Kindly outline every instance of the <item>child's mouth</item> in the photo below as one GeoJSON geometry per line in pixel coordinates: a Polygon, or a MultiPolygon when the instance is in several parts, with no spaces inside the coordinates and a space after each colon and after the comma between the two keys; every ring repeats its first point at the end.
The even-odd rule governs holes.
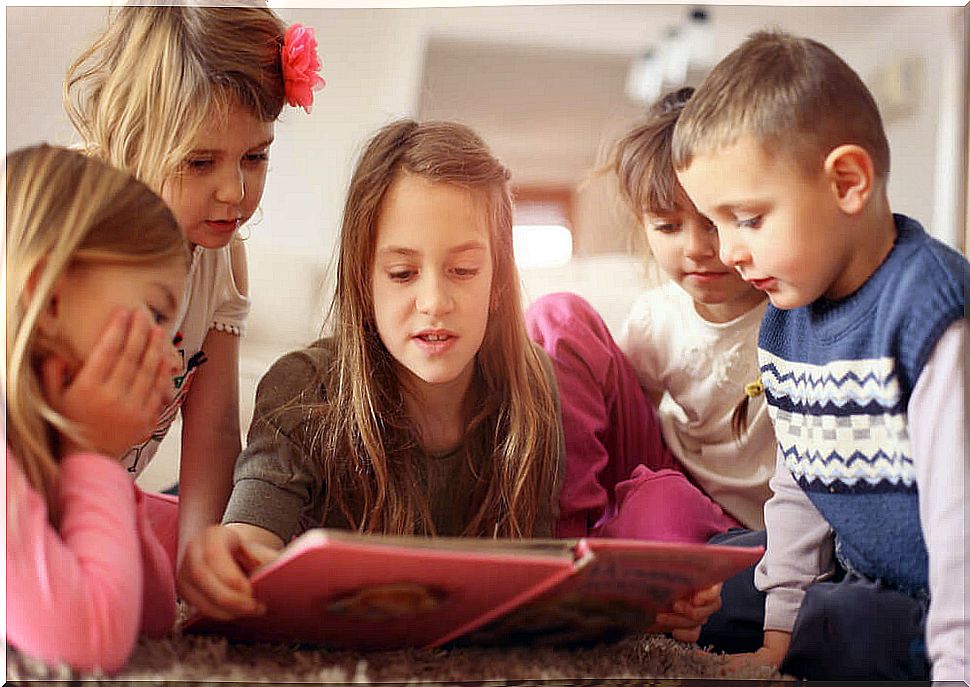
{"type": "Polygon", "coordinates": [[[239,227],[242,222],[238,219],[224,220],[206,220],[206,224],[217,231],[224,232],[235,232],[239,227]]]}

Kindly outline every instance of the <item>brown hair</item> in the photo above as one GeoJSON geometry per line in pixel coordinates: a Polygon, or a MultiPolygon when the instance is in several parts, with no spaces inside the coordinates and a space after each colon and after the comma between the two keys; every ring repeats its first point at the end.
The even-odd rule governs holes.
{"type": "Polygon", "coordinates": [[[5,396],[9,445],[32,486],[48,498],[57,475],[56,434],[65,433],[84,443],[68,420],[54,411],[45,401],[37,367],[42,344],[36,322],[58,278],[71,265],[79,261],[115,263],[156,264],[180,258],[188,266],[189,250],[175,219],[165,203],[142,183],[98,160],[64,148],[42,145],[15,151],[6,156],[4,174],[6,197],[6,363],[5,396]]]}
{"type": "Polygon", "coordinates": [[[611,152],[607,166],[617,177],[621,196],[640,223],[645,213],[669,211],[681,204],[686,196],[676,177],[671,160],[671,144],[674,128],[681,111],[694,92],[693,88],[685,87],[669,93],[652,105],[648,111],[646,119],[631,130],[618,141],[611,152]]]}
{"type": "Polygon", "coordinates": [[[860,77],[829,48],[813,40],[777,31],[756,32],[714,67],[686,106],[676,125],[672,150],[673,165],[679,170],[688,168],[694,155],[729,145],[745,134],[754,136],[765,149],[789,154],[807,175],[819,173],[826,154],[841,144],[856,144],[864,148],[872,158],[876,175],[884,181],[888,176],[890,164],[889,147],[876,103],[860,77]]]}
{"type": "MultiPolygon", "coordinates": [[[[672,142],[678,119],[694,92],[692,87],[683,87],[664,96],[651,106],[646,119],[621,138],[613,149],[607,168],[617,176],[621,196],[642,224],[643,215],[649,212],[661,213],[677,208],[685,202],[690,202],[676,176],[672,160],[672,142]]],[[[733,411],[731,422],[733,436],[737,442],[747,430],[747,414],[750,394],[746,392],[733,411]]]]}
{"type": "Polygon", "coordinates": [[[127,5],[119,9],[103,34],[69,67],[64,86],[65,109],[90,152],[146,182],[155,192],[180,167],[205,120],[216,110],[238,102],[260,121],[274,121],[284,106],[284,85],[280,53],[286,27],[274,12],[257,1],[246,6],[218,7],[191,4],[169,6],[127,5]]]}
{"type": "Polygon", "coordinates": [[[464,535],[530,537],[539,519],[547,516],[555,504],[559,455],[559,430],[554,393],[538,353],[526,334],[512,243],[512,207],[508,172],[472,130],[458,123],[402,120],[386,125],[371,139],[358,162],[349,187],[342,222],[335,295],[329,316],[335,339],[335,364],[316,384],[326,387],[326,398],[318,405],[308,408],[310,455],[318,456],[327,490],[325,511],[333,503],[357,530],[390,534],[435,533],[426,494],[416,487],[423,467],[416,451],[416,429],[405,413],[403,392],[390,355],[377,333],[371,286],[376,247],[378,216],[389,187],[402,174],[416,175],[433,182],[459,186],[478,196],[490,221],[493,276],[489,321],[477,358],[475,406],[468,419],[467,442],[481,456],[479,490],[467,513],[464,535]]]}

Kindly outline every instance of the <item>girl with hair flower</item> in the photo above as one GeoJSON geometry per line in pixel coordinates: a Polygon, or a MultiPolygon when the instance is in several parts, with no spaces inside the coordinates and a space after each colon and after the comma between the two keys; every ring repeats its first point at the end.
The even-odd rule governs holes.
{"type": "Polygon", "coordinates": [[[249,306],[245,253],[236,231],[254,214],[263,193],[276,120],[286,103],[310,111],[314,90],[323,85],[313,30],[296,24],[287,28],[272,10],[253,2],[244,7],[174,6],[123,6],[103,33],[70,67],[65,82],[65,106],[89,153],[135,175],[168,202],[193,252],[183,303],[173,325],[182,366],[173,379],[173,401],[161,414],[152,436],[129,449],[122,462],[134,478],[148,465],[180,408],[183,421],[178,499],[152,498],[155,525],[167,545],[173,563],[195,533],[220,520],[230,491],[233,466],[241,449],[238,404],[238,338],[244,333],[249,306]]]}

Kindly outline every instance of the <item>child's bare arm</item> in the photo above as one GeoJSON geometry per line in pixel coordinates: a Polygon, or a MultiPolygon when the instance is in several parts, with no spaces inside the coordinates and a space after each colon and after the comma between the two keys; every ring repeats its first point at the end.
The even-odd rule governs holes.
{"type": "Polygon", "coordinates": [[[248,574],[257,567],[273,559],[283,547],[283,542],[278,536],[260,527],[239,523],[226,525],[214,525],[206,528],[187,544],[178,575],[178,587],[181,598],[205,615],[222,620],[229,620],[239,617],[265,614],[265,607],[255,599],[248,574]]]}
{"type": "Polygon", "coordinates": [[[211,330],[206,337],[203,346],[208,360],[198,370],[182,409],[183,424],[180,462],[179,561],[183,558],[186,544],[206,527],[220,522],[232,489],[233,468],[241,449],[238,392],[238,357],[239,337],[226,332],[211,330]]]}
{"type": "Polygon", "coordinates": [[[764,635],[763,646],[753,653],[747,653],[735,654],[730,657],[727,664],[729,668],[740,668],[765,665],[777,668],[783,661],[790,645],[791,633],[777,630],[766,630],[764,635]]]}

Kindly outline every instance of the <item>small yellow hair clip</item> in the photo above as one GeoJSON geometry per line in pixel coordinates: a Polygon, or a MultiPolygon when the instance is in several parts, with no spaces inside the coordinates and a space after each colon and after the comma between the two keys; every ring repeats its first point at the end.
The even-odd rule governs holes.
{"type": "Polygon", "coordinates": [[[755,398],[764,392],[764,386],[760,378],[756,379],[756,380],[745,385],[744,390],[746,395],[751,398],[755,398]]]}

